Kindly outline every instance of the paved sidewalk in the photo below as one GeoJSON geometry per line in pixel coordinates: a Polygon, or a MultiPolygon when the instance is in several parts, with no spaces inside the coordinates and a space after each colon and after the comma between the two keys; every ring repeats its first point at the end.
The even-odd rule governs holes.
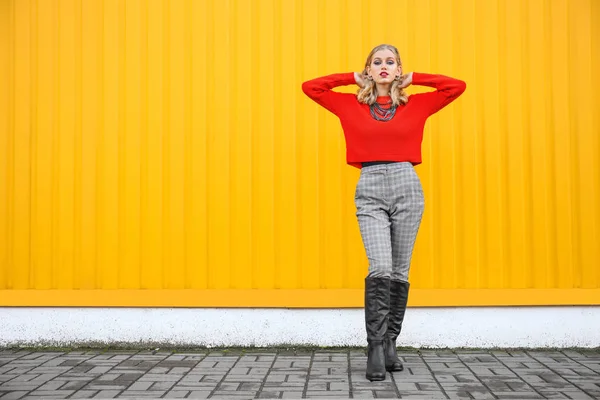
{"type": "Polygon", "coordinates": [[[314,350],[294,350],[262,349],[258,350],[143,351],[55,351],[0,350],[0,399],[83,398],[217,398],[238,399],[269,398],[361,398],[476,399],[600,399],[600,350],[529,351],[443,350],[400,351],[405,364],[405,371],[388,375],[385,381],[371,383],[364,378],[366,357],[363,349],[314,350]]]}

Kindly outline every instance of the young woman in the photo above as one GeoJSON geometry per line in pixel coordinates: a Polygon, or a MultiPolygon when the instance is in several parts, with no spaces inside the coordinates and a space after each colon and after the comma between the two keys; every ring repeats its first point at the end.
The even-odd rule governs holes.
{"type": "Polygon", "coordinates": [[[333,74],[304,82],[302,88],[305,94],[320,105],[339,117],[345,135],[347,163],[361,169],[355,195],[358,223],[369,263],[369,270],[365,282],[365,318],[368,346],[366,377],[372,381],[385,380],[386,371],[403,371],[403,366],[396,352],[396,340],[400,333],[405,313],[409,289],[408,277],[413,248],[424,208],[424,199],[421,183],[413,167],[421,163],[421,145],[426,119],[454,100],[467,88],[465,82],[445,76],[412,72],[403,75],[399,52],[394,46],[384,44],[374,48],[368,56],[362,74],[352,73],[333,74]],[[403,89],[412,84],[433,87],[435,91],[407,96],[403,89]],[[357,83],[359,89],[356,95],[331,91],[335,87],[357,83]]]}

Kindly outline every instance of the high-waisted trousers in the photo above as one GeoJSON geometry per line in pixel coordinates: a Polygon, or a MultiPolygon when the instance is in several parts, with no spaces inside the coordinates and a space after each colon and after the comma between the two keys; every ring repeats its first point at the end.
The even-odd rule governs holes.
{"type": "Polygon", "coordinates": [[[414,245],[421,221],[424,208],[424,197],[421,182],[411,163],[407,162],[389,163],[362,167],[355,194],[356,213],[363,242],[369,263],[368,277],[382,277],[407,282],[414,245]]]}

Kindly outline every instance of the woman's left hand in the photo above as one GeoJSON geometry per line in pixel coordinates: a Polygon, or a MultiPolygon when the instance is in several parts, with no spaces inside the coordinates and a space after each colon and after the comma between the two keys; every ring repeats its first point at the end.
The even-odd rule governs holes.
{"type": "Polygon", "coordinates": [[[413,73],[411,72],[406,74],[405,74],[400,77],[400,82],[399,86],[402,90],[403,89],[407,87],[412,84],[412,79],[413,73]]]}

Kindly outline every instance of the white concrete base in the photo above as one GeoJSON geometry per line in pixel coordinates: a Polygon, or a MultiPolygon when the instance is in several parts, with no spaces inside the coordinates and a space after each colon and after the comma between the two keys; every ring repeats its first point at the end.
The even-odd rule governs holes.
{"type": "MultiPolygon", "coordinates": [[[[152,346],[261,347],[286,345],[335,346],[365,346],[364,310],[360,309],[219,309],[63,308],[0,308],[0,346],[28,346],[119,345],[152,346]]],[[[468,308],[408,308],[399,346],[440,348],[449,347],[478,347],[482,348],[501,347],[600,347],[600,307],[579,307],[502,307],[468,308]]]]}

